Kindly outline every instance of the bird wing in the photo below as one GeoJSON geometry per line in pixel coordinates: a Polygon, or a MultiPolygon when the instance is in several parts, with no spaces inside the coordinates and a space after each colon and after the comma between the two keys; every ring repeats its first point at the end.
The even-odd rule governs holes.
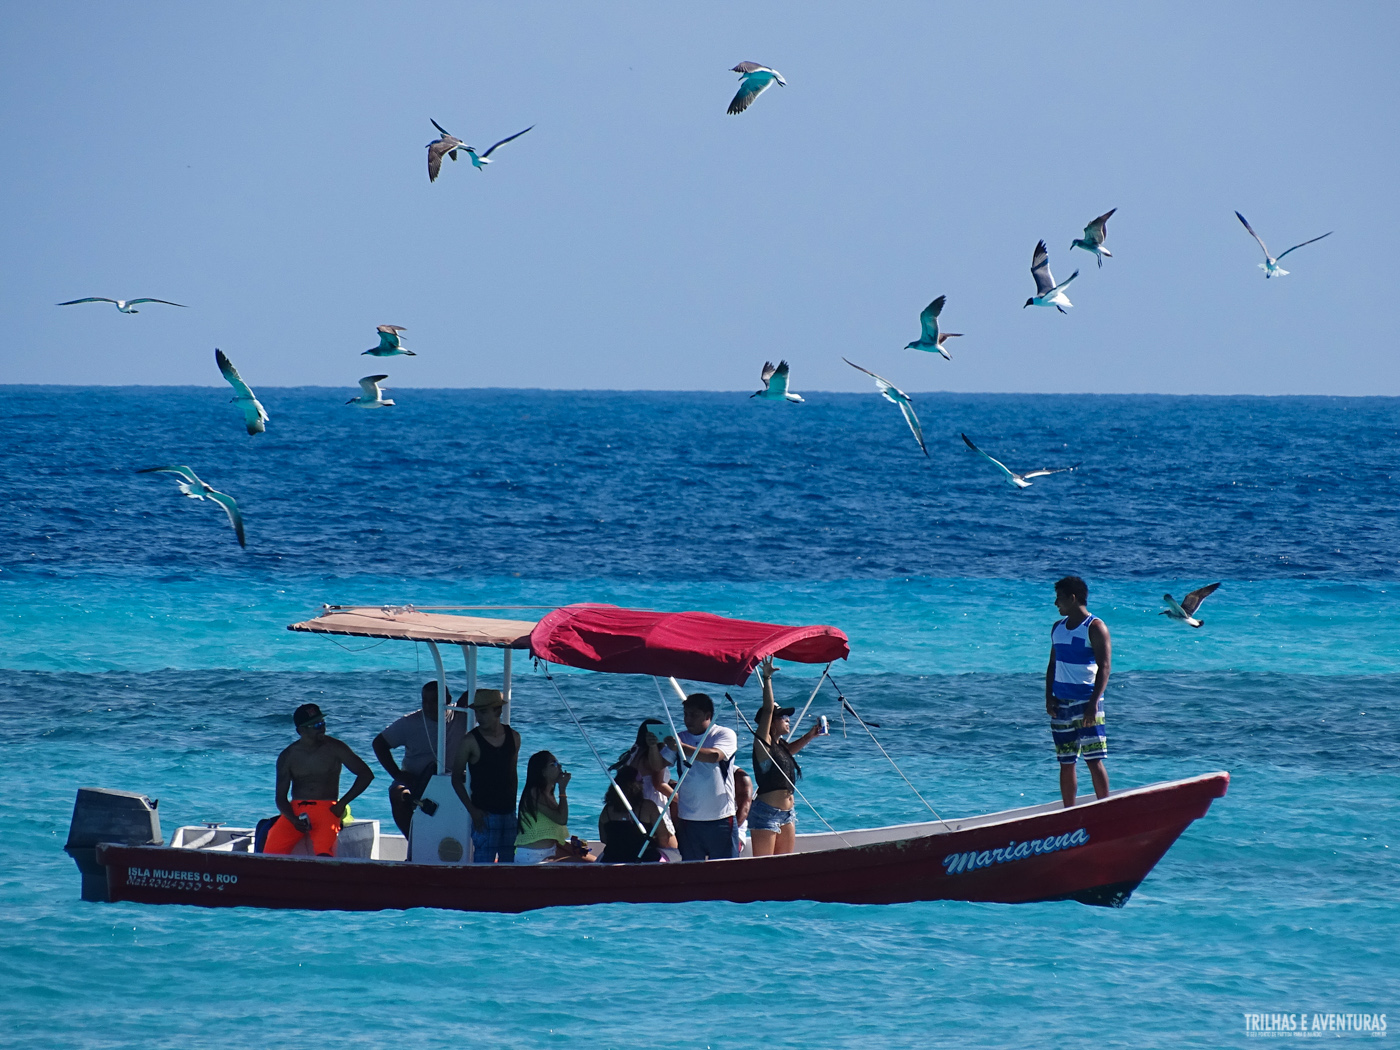
{"type": "Polygon", "coordinates": [[[1331,235],[1332,231],[1320,236],[1301,243],[1290,248],[1285,251],[1277,258],[1276,262],[1298,248],[1315,242],[1331,235]]]}
{"type": "Polygon", "coordinates": [[[1188,618],[1190,614],[1185,611],[1169,593],[1163,595],[1163,602],[1167,604],[1169,613],[1184,619],[1188,618]]]}
{"type": "Polygon", "coordinates": [[[843,357],[842,359],[849,365],[865,373],[875,379],[880,390],[889,400],[894,401],[897,399],[890,397],[889,391],[893,390],[902,397],[904,396],[902,392],[887,380],[877,374],[854,363],[843,357]]]}
{"type": "Polygon", "coordinates": [[[172,465],[150,468],[144,468],[137,471],[137,473],[168,472],[177,474],[193,485],[204,486],[201,480],[187,465],[172,465]]]}
{"type": "Polygon", "coordinates": [[[221,505],[226,512],[233,527],[240,546],[246,548],[246,539],[243,521],[236,500],[232,497],[219,491],[210,489],[206,494],[211,499],[221,505]]]}
{"type": "Polygon", "coordinates": [[[430,121],[444,138],[452,138],[453,136],[434,120],[430,117],[430,121]]]}
{"type": "Polygon", "coordinates": [[[400,342],[397,332],[401,330],[396,326],[378,326],[377,331],[379,332],[380,338],[378,349],[390,350],[399,348],[400,342]]]}
{"type": "Polygon", "coordinates": [[[771,362],[766,360],[761,372],[761,380],[766,388],[777,369],[771,362]]]}
{"type": "Polygon", "coordinates": [[[1031,272],[1036,284],[1037,296],[1043,296],[1055,288],[1055,283],[1048,264],[1048,251],[1044,240],[1039,240],[1034,251],[1031,267],[1031,272]]]}
{"type": "Polygon", "coordinates": [[[379,384],[388,378],[387,374],[381,374],[372,376],[363,377],[359,380],[359,384],[363,391],[365,396],[372,397],[376,400],[382,399],[381,389],[379,384]]]}
{"type": "Polygon", "coordinates": [[[746,75],[755,72],[776,72],[770,68],[756,62],[748,61],[744,61],[733,67],[731,71],[746,75]]]}
{"type": "Polygon", "coordinates": [[[434,182],[440,172],[442,156],[456,147],[444,140],[438,140],[428,144],[428,169],[430,182],[434,182]]]}
{"type": "Polygon", "coordinates": [[[971,441],[965,434],[961,434],[962,439],[969,448],[983,457],[993,464],[1006,475],[1008,479],[1014,479],[1016,475],[1007,468],[1003,463],[982,450],[971,441]]]}
{"type": "Polygon", "coordinates": [[[765,380],[769,393],[779,396],[786,397],[789,383],[789,365],[784,359],[773,370],[770,377],[765,380]]]}
{"type": "Polygon", "coordinates": [[[1104,242],[1106,235],[1106,222],[1116,212],[1115,208],[1093,220],[1084,230],[1084,239],[1099,246],[1104,242]]]}
{"type": "Polygon", "coordinates": [[[1263,251],[1267,259],[1271,257],[1266,246],[1260,237],[1252,228],[1245,218],[1240,212],[1236,211],[1235,213],[1238,219],[1249,233],[1256,241],[1263,251]]]}
{"type": "Polygon", "coordinates": [[[157,303],[185,308],[184,304],[180,304],[155,298],[137,298],[126,301],[128,306],[143,303],[157,303]]]}
{"type": "Polygon", "coordinates": [[[1072,466],[1065,468],[1044,468],[1028,472],[1020,476],[1026,479],[1051,475],[1056,473],[1073,471],[1078,468],[1072,466]]]}
{"type": "Polygon", "coordinates": [[[770,71],[763,69],[752,74],[746,75],[740,84],[739,89],[729,105],[727,113],[733,115],[744,112],[761,93],[771,86],[773,79],[770,71]]]}
{"type": "Polygon", "coordinates": [[[938,320],[946,301],[946,295],[941,295],[934,300],[921,312],[920,317],[924,341],[936,341],[939,335],[938,320]]]}
{"type": "MultiPolygon", "coordinates": [[[[1048,294],[1053,294],[1060,291],[1066,287],[1079,276],[1079,271],[1077,270],[1071,274],[1071,276],[1061,283],[1053,286],[1048,294]]],[[[1048,268],[1046,272],[1048,273],[1048,268]]]]}
{"type": "Polygon", "coordinates": [[[1222,584],[1218,582],[1200,588],[1189,593],[1182,599],[1181,608],[1189,615],[1193,615],[1205,599],[1215,591],[1222,584]]]}
{"type": "Polygon", "coordinates": [[[62,306],[93,302],[115,303],[118,301],[113,299],[104,297],[88,297],[55,304],[62,306]]]}
{"type": "Polygon", "coordinates": [[[918,418],[910,401],[904,393],[900,392],[900,398],[897,402],[905,419],[925,456],[929,456],[918,418]]]}
{"type": "Polygon", "coordinates": [[[533,128],[533,125],[523,130],[512,135],[497,142],[479,156],[483,159],[489,158],[492,152],[500,146],[513,140],[521,136],[533,128]]]}
{"type": "Polygon", "coordinates": [[[225,380],[233,387],[239,398],[245,399],[256,400],[256,396],[240,375],[228,357],[220,349],[216,348],[216,362],[225,380]]]}

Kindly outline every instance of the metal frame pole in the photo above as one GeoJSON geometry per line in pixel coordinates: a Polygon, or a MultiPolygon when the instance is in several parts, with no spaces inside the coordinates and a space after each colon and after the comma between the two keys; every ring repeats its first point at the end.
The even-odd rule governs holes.
{"type": "Polygon", "coordinates": [[[504,700],[503,721],[509,724],[511,711],[512,689],[512,650],[508,647],[503,650],[503,696],[504,700]]]}
{"type": "Polygon", "coordinates": [[[445,671],[442,659],[436,641],[428,640],[427,645],[433,658],[437,674],[438,690],[437,717],[437,774],[442,775],[447,772],[446,739],[447,713],[447,695],[445,671]]]}
{"type": "Polygon", "coordinates": [[[824,670],[804,707],[792,724],[787,740],[791,742],[796,736],[797,730],[826,678],[830,665],[829,663],[824,670]]]}

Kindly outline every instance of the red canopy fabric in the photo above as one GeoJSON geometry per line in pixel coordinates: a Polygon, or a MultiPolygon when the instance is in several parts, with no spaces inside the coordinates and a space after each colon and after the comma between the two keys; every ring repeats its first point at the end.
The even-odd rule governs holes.
{"type": "Polygon", "coordinates": [[[786,626],[725,618],[701,612],[665,613],[600,605],[564,606],[546,615],[531,631],[531,652],[541,660],[595,671],[666,676],[726,685],[743,685],[756,665],[766,656],[802,663],[825,663],[848,657],[849,647],[845,633],[831,626],[786,626]]]}

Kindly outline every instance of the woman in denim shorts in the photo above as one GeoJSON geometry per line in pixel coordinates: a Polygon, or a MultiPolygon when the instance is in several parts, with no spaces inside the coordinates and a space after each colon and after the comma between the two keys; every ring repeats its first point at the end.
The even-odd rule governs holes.
{"type": "Polygon", "coordinates": [[[773,661],[771,656],[763,660],[760,669],[764,701],[757,714],[753,756],[756,796],[748,813],[748,823],[753,856],[764,856],[793,852],[795,848],[796,818],[794,803],[795,781],[801,777],[801,769],[793,756],[819,734],[816,724],[802,736],[790,742],[784,738],[790,730],[790,717],[796,709],[776,706],[772,685],[773,661]]]}

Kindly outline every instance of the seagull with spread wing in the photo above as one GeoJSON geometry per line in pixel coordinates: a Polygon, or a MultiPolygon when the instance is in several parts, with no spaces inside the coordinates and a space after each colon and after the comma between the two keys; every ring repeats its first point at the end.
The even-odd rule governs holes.
{"type": "Polygon", "coordinates": [[[444,155],[449,156],[452,161],[456,162],[458,149],[464,146],[464,142],[449,133],[430,117],[430,121],[440,134],[440,138],[427,144],[428,154],[428,171],[430,182],[434,182],[440,173],[441,161],[444,155]]]}
{"type": "Polygon", "coordinates": [[[523,135],[534,127],[531,126],[497,142],[480,154],[472,147],[464,144],[461,148],[467,152],[472,163],[478,171],[483,171],[486,164],[492,163],[490,156],[497,148],[523,135]]]}
{"type": "Polygon", "coordinates": [[[377,329],[380,339],[379,345],[362,352],[362,356],[369,355],[378,357],[402,355],[416,356],[415,352],[408,349],[402,345],[399,333],[406,330],[404,327],[395,325],[379,325],[377,329]]]}
{"type": "Polygon", "coordinates": [[[243,413],[248,434],[253,435],[265,432],[265,424],[270,418],[252,390],[244,381],[228,357],[220,349],[216,348],[216,362],[224,378],[234,389],[236,396],[230,400],[238,405],[243,413]]]}
{"type": "Polygon", "coordinates": [[[910,398],[902,391],[887,380],[877,374],[854,363],[843,357],[843,361],[875,379],[878,389],[884,398],[898,406],[925,456],[929,455],[922,433],[921,427],[910,398]]]}
{"type": "Polygon", "coordinates": [[[362,408],[373,409],[396,406],[392,399],[383,399],[380,384],[389,377],[385,374],[370,376],[363,377],[358,381],[363,393],[357,397],[350,399],[346,403],[362,408]]]}
{"type": "Polygon", "coordinates": [[[739,88],[728,108],[728,114],[735,115],[744,112],[756,98],[776,82],[780,86],[786,86],[786,82],[780,73],[773,69],[752,61],[743,61],[731,69],[742,76],[739,88]]]}
{"type": "Polygon", "coordinates": [[[1257,265],[1264,270],[1266,278],[1288,275],[1289,271],[1283,269],[1278,265],[1282,258],[1293,251],[1331,235],[1332,231],[1306,241],[1290,248],[1277,257],[1271,256],[1263,241],[1240,212],[1236,211],[1237,218],[1259,245],[1265,256],[1265,262],[1257,265]]]}
{"type": "Polygon", "coordinates": [[[137,298],[129,300],[114,299],[103,297],[88,297],[56,304],[63,306],[94,302],[109,303],[114,304],[120,313],[135,314],[141,312],[134,307],[138,304],[156,303],[184,308],[184,304],[180,304],[154,298],[137,298]]]}
{"type": "Polygon", "coordinates": [[[749,396],[768,401],[786,401],[803,404],[804,398],[789,391],[789,365],[784,359],[776,366],[766,361],[761,373],[761,380],[765,387],[749,396]]]}
{"type": "Polygon", "coordinates": [[[1036,284],[1037,294],[1026,301],[1023,308],[1033,305],[1045,307],[1053,306],[1063,314],[1067,311],[1063,308],[1073,305],[1064,294],[1063,289],[1080,275],[1078,269],[1063,283],[1056,284],[1048,264],[1048,250],[1044,241],[1040,239],[1034,251],[1031,272],[1036,284]]]}
{"type": "Polygon", "coordinates": [[[961,434],[962,439],[969,448],[993,464],[1001,473],[1004,480],[1018,490],[1027,488],[1032,484],[1029,479],[1073,470],[1077,467],[1055,468],[1044,468],[1021,474],[1012,471],[1001,462],[982,450],[969,439],[966,434],[961,434]]]}
{"type": "Polygon", "coordinates": [[[180,477],[179,486],[180,492],[187,497],[199,500],[208,499],[217,503],[224,509],[235,532],[240,546],[247,548],[243,521],[236,501],[230,496],[213,488],[199,478],[190,467],[183,465],[139,469],[136,473],[170,472],[180,477]]]}
{"type": "Polygon", "coordinates": [[[949,338],[961,337],[962,333],[940,333],[938,319],[946,301],[946,295],[940,295],[925,308],[920,315],[922,330],[921,338],[906,345],[905,349],[915,349],[930,352],[937,352],[947,360],[951,360],[951,356],[944,345],[949,338]]]}
{"type": "Polygon", "coordinates": [[[1112,253],[1103,246],[1106,236],[1106,222],[1116,212],[1115,208],[1095,219],[1085,227],[1083,239],[1074,239],[1071,244],[1071,250],[1077,247],[1093,253],[1097,257],[1098,267],[1102,268],[1104,257],[1112,257],[1112,253]]]}
{"type": "Polygon", "coordinates": [[[1178,605],[1170,593],[1164,594],[1163,601],[1169,606],[1159,614],[1185,623],[1194,628],[1200,628],[1204,622],[1193,616],[1204,600],[1220,587],[1221,583],[1217,582],[1200,588],[1187,594],[1178,605]]]}

